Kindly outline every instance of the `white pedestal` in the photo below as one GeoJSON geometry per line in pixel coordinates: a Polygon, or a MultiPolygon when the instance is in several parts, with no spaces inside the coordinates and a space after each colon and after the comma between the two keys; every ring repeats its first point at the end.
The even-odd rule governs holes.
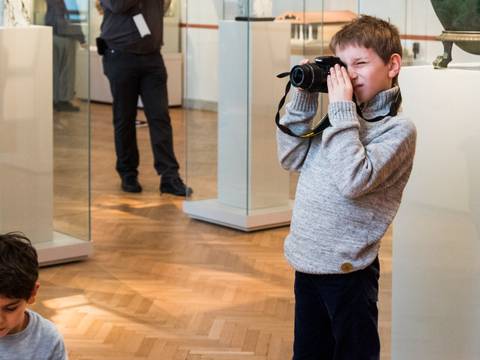
{"type": "Polygon", "coordinates": [[[480,148],[480,109],[478,105],[478,86],[480,82],[480,63],[463,68],[453,65],[444,70],[435,70],[430,66],[403,68],[400,77],[405,112],[415,123],[418,130],[417,151],[411,179],[407,187],[401,207],[393,228],[393,283],[392,360],[416,359],[429,360],[480,359],[480,346],[478,340],[480,329],[480,148]]]}
{"type": "Polygon", "coordinates": [[[285,82],[276,79],[275,75],[290,69],[290,24],[279,22],[253,22],[221,21],[219,28],[219,77],[218,128],[218,199],[203,201],[187,201],[184,205],[185,212],[193,217],[245,230],[250,230],[288,224],[291,216],[291,207],[289,197],[289,174],[280,167],[277,157],[274,116],[278,102],[283,94],[285,82]],[[256,217],[260,211],[263,215],[261,221],[256,217]],[[266,214],[276,214],[269,218],[266,214]]]}
{"type": "MultiPolygon", "coordinates": [[[[29,26],[30,27],[0,28],[0,208],[0,232],[19,231],[24,232],[32,241],[36,247],[42,244],[45,253],[49,253],[47,244],[55,243],[53,228],[53,138],[52,107],[52,42],[51,27],[29,26]]],[[[87,252],[74,253],[76,258],[88,255],[87,252]]],[[[83,246],[90,246],[89,242],[77,240],[83,246]]],[[[51,257],[50,262],[58,262],[63,260],[51,257]]]]}
{"type": "MultiPolygon", "coordinates": [[[[103,72],[102,57],[97,52],[96,47],[90,47],[90,100],[107,103],[112,103],[112,98],[108,80],[103,72]]],[[[167,88],[169,99],[169,106],[178,106],[182,105],[182,86],[183,82],[182,73],[182,53],[162,53],[167,71],[168,77],[167,84],[167,88]]],[[[79,48],[77,53],[76,93],[79,98],[88,99],[88,79],[83,72],[86,69],[88,69],[88,58],[85,49],[79,48]]],[[[144,106],[139,98],[139,108],[144,106]]]]}
{"type": "Polygon", "coordinates": [[[204,221],[245,231],[252,231],[288,225],[290,223],[293,201],[286,206],[272,207],[249,211],[248,213],[243,209],[225,205],[217,199],[212,199],[208,200],[184,201],[184,211],[193,218],[204,221]]]}
{"type": "Polygon", "coordinates": [[[0,28],[0,185],[0,231],[21,231],[28,235],[35,242],[51,241],[53,229],[53,180],[52,95],[52,46],[51,27],[23,27],[21,28],[0,28]]]}

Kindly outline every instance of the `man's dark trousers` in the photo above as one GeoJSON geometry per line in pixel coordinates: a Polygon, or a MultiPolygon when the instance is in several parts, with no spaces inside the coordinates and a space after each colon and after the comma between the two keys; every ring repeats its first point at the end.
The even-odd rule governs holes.
{"type": "Polygon", "coordinates": [[[379,262],[378,257],[372,264],[365,269],[346,274],[317,275],[295,272],[295,321],[294,360],[379,360],[380,346],[378,331],[378,311],[377,307],[379,270],[379,262]]]}
{"type": "Polygon", "coordinates": [[[116,169],[121,177],[129,175],[138,176],[139,155],[137,143],[135,122],[137,113],[137,103],[139,94],[142,100],[149,127],[151,143],[154,159],[154,166],[157,172],[164,179],[178,176],[178,170],[179,166],[174,153],[172,128],[168,110],[167,75],[163,59],[160,52],[142,55],[107,49],[103,58],[103,66],[105,74],[109,80],[113,99],[113,119],[116,154],[117,158],[116,169]]]}

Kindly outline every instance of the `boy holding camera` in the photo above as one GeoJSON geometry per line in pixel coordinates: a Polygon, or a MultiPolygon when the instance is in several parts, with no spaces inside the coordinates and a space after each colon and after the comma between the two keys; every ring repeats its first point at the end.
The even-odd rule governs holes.
{"type": "MultiPolygon", "coordinates": [[[[328,114],[331,125],[319,135],[310,139],[299,138],[277,131],[279,160],[286,170],[300,170],[290,232],[285,241],[285,256],[295,270],[295,315],[294,360],[307,359],[329,359],[342,360],[379,359],[380,349],[377,308],[379,269],[378,251],[381,239],[392,222],[399,207],[403,191],[411,172],[415,150],[416,132],[414,124],[397,112],[401,99],[397,78],[400,70],[402,50],[398,30],[392,25],[380,19],[369,16],[361,16],[342,28],[331,40],[330,48],[346,67],[337,64],[331,68],[327,80],[329,103],[328,114]]],[[[318,107],[318,93],[297,89],[280,123],[293,131],[306,133],[318,107]]]]}
{"type": "Polygon", "coordinates": [[[36,251],[26,237],[19,233],[9,233],[0,236],[0,360],[24,360],[28,359],[43,360],[67,360],[67,355],[62,337],[58,332],[53,324],[36,313],[26,308],[34,303],[39,288],[38,277],[38,261],[36,251]]]}

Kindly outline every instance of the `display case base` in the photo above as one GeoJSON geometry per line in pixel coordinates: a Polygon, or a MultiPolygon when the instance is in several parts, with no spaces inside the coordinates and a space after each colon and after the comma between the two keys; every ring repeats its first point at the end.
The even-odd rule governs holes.
{"type": "Polygon", "coordinates": [[[37,243],[33,244],[37,250],[40,266],[45,266],[81,260],[86,258],[92,254],[93,247],[90,241],[81,240],[58,232],[54,232],[52,241],[37,243]]]}
{"type": "Polygon", "coordinates": [[[287,206],[275,207],[247,211],[248,213],[243,209],[233,207],[220,203],[216,198],[207,200],[185,201],[183,207],[184,212],[192,218],[248,232],[258,230],[284,226],[290,223],[293,201],[287,206]]]}

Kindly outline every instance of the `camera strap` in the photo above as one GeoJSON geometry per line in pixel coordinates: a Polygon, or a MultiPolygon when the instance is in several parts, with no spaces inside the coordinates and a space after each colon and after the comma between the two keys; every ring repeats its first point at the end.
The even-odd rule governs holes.
{"type": "MultiPolygon", "coordinates": [[[[288,94],[291,88],[291,81],[289,80],[285,88],[285,92],[279,103],[277,111],[275,118],[275,122],[278,128],[283,132],[288,135],[299,138],[309,139],[319,134],[324,130],[331,125],[328,117],[328,113],[323,116],[319,123],[315,128],[308,132],[304,134],[296,134],[287,127],[281,124],[280,123],[280,111],[284,105],[288,94]]],[[[374,122],[379,121],[383,119],[388,116],[392,117],[397,115],[399,109],[402,102],[402,98],[400,88],[391,106],[388,114],[379,116],[371,119],[365,119],[362,114],[360,107],[356,105],[357,114],[366,121],[370,122],[374,122]]],[[[289,76],[291,72],[283,72],[285,73],[278,74],[276,78],[283,78],[289,76]]]]}
{"type": "MultiPolygon", "coordinates": [[[[312,138],[320,133],[326,128],[330,126],[330,122],[328,118],[328,113],[320,120],[319,125],[310,131],[304,134],[296,134],[287,127],[281,124],[280,123],[280,111],[284,105],[288,94],[291,88],[291,81],[289,80],[285,88],[285,92],[279,103],[277,111],[275,118],[275,122],[278,128],[283,132],[288,135],[295,137],[306,139],[312,138]]],[[[283,72],[285,73],[278,74],[276,78],[283,78],[289,76],[291,72],[283,72]]]]}

